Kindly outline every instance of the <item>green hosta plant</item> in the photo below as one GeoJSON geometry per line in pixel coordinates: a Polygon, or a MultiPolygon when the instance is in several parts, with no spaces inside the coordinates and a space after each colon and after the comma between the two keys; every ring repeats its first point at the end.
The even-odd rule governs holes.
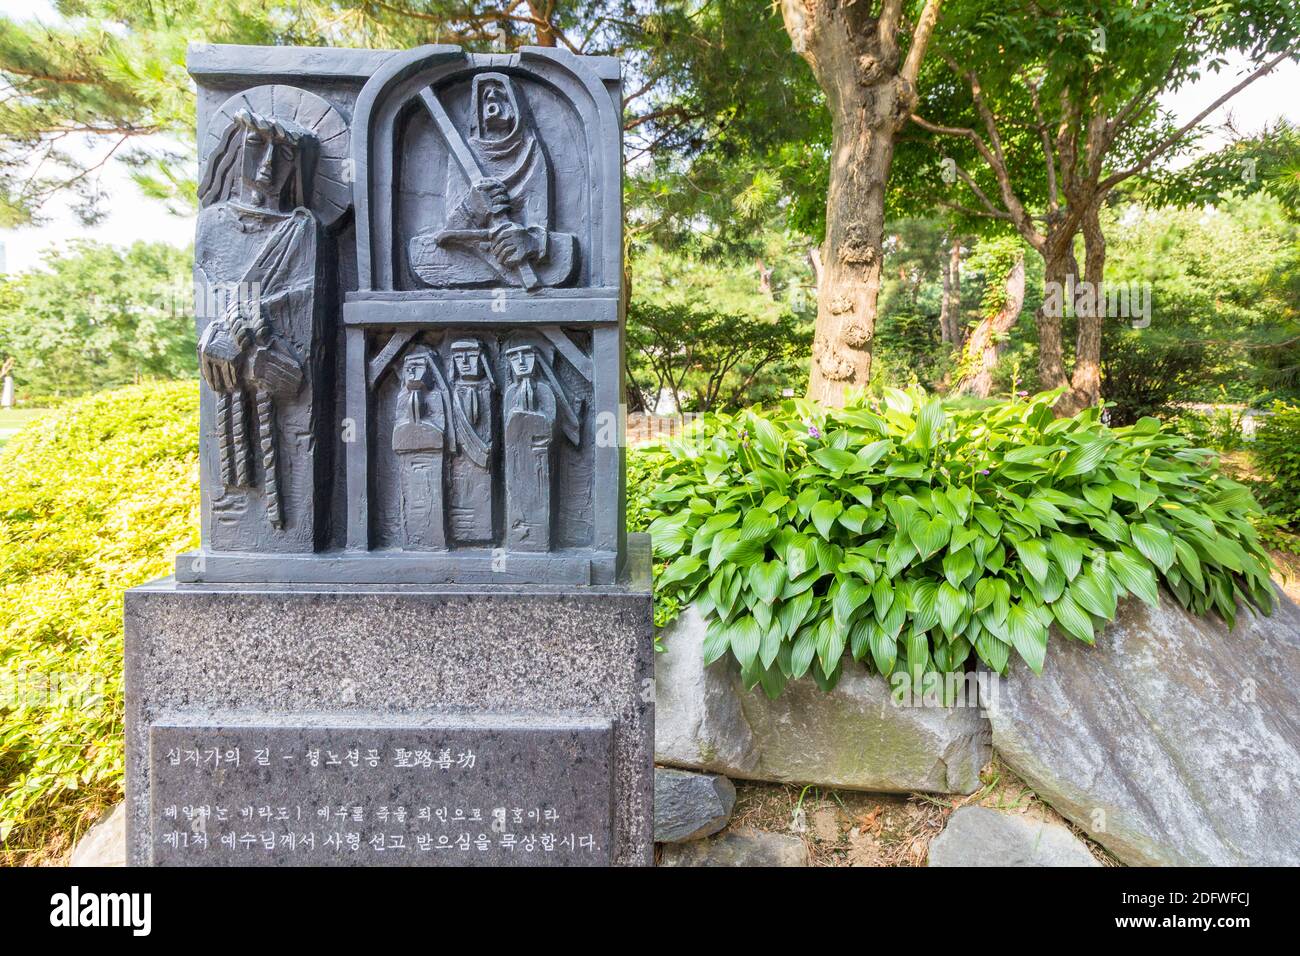
{"type": "Polygon", "coordinates": [[[653,502],[659,513],[650,528],[661,565],[657,586],[660,596],[696,605],[708,623],[704,652],[709,662],[731,652],[748,683],[776,697],[789,679],[811,674],[825,689],[837,682],[846,652],[884,675],[907,674],[918,687],[926,674],[960,672],[973,654],[991,668],[1005,674],[1013,650],[1036,672],[1043,667],[1050,628],[1089,644],[1126,594],[1156,605],[1161,582],[1185,606],[1201,615],[1215,610],[1231,624],[1240,605],[1272,610],[1269,563],[1250,521],[1259,510],[1247,488],[1216,473],[1213,455],[1161,430],[1155,418],[1113,430],[1100,423],[1097,409],[1059,420],[1050,411],[1056,393],[985,407],[954,408],[918,390],[887,390],[880,406],[858,399],[839,411],[795,400],[774,411],[710,417],[673,446],[653,502]]]}

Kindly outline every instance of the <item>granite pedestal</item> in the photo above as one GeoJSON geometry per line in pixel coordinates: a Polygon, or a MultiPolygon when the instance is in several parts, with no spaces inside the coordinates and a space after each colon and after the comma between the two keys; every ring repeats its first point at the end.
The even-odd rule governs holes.
{"type": "Polygon", "coordinates": [[[188,585],[167,578],[126,592],[128,861],[134,865],[539,865],[652,863],[653,633],[647,540],[634,536],[623,581],[612,586],[417,586],[188,585]]]}

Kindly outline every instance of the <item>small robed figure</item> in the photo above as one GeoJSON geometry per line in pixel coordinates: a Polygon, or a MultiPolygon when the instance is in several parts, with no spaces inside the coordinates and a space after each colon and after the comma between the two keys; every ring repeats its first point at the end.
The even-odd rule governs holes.
{"type": "Polygon", "coordinates": [[[495,443],[495,405],[496,385],[481,342],[474,338],[452,340],[450,347],[450,429],[454,442],[449,471],[449,515],[452,538],[459,544],[490,544],[494,538],[493,454],[495,443]]]}
{"type": "Polygon", "coordinates": [[[446,550],[444,495],[444,452],[446,441],[445,383],[440,383],[441,376],[434,353],[427,346],[417,345],[408,349],[403,359],[392,442],[400,473],[400,510],[407,548],[446,550]]]}
{"type": "Polygon", "coordinates": [[[557,379],[546,348],[533,336],[516,336],[507,341],[505,353],[511,379],[504,398],[504,440],[507,550],[542,552],[551,550],[554,487],[555,483],[555,445],[557,430],[572,444],[578,446],[581,440],[581,402],[575,410],[557,379]]]}
{"type": "Polygon", "coordinates": [[[454,151],[463,142],[473,169],[467,172],[449,160],[443,186],[447,215],[442,228],[415,236],[409,245],[412,270],[427,285],[434,287],[489,285],[559,286],[573,276],[577,262],[576,236],[553,230],[550,173],[545,151],[530,124],[527,111],[510,78],[502,73],[480,73],[472,79],[470,126],[468,138],[449,126],[440,130],[454,151]]]}

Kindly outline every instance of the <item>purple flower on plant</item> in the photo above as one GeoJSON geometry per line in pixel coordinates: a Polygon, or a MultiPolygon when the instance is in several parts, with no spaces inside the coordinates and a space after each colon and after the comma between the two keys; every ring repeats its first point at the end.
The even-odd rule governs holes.
{"type": "Polygon", "coordinates": [[[1030,393],[1026,390],[1022,390],[1017,393],[1018,397],[1024,398],[1028,397],[1030,393]]]}
{"type": "Polygon", "coordinates": [[[985,468],[981,470],[981,474],[986,476],[990,474],[990,469],[985,468]]]}
{"type": "Polygon", "coordinates": [[[809,424],[808,428],[808,432],[809,436],[815,439],[820,439],[821,434],[818,428],[814,425],[809,424]]]}

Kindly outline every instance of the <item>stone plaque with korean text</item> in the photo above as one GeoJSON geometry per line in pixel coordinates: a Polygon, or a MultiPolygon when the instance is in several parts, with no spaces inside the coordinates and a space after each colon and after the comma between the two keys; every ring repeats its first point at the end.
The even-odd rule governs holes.
{"type": "Polygon", "coordinates": [[[598,723],[523,726],[480,723],[393,727],[338,726],[316,727],[157,724],[150,729],[151,851],[154,865],[293,865],[502,866],[607,865],[611,858],[612,726],[598,723]]]}

